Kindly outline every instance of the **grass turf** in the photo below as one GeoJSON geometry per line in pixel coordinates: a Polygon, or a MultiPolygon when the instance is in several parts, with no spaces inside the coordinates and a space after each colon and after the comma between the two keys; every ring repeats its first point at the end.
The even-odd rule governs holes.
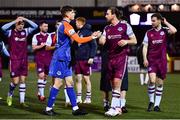
{"type": "MultiPolygon", "coordinates": [[[[74,116],[70,113],[72,112],[71,108],[64,108],[64,95],[63,88],[61,88],[60,93],[56,101],[55,110],[58,114],[58,115],[52,117],[43,115],[43,111],[46,106],[46,102],[43,103],[39,102],[36,96],[37,90],[37,76],[35,71],[30,71],[27,79],[26,102],[30,107],[26,109],[20,107],[19,102],[19,96],[18,87],[16,88],[13,99],[13,105],[9,108],[6,103],[6,98],[9,86],[10,79],[8,70],[3,70],[3,79],[0,83],[0,96],[4,98],[0,102],[0,119],[108,119],[114,119],[112,118],[121,119],[180,119],[180,97],[179,93],[180,89],[179,84],[180,86],[180,74],[168,74],[164,86],[164,91],[163,98],[161,104],[161,112],[146,112],[147,107],[148,103],[147,89],[145,85],[141,86],[139,83],[139,74],[129,74],[129,90],[127,94],[127,107],[129,112],[119,116],[111,118],[104,116],[104,113],[102,105],[102,95],[99,89],[100,77],[100,73],[95,73],[91,76],[92,84],[92,105],[86,105],[82,104],[81,107],[87,110],[89,114],[85,116],[74,116]]],[[[51,80],[49,77],[45,93],[48,98],[49,92],[49,87],[51,80]]],[[[83,90],[84,94],[85,92],[84,88],[83,90]]]]}

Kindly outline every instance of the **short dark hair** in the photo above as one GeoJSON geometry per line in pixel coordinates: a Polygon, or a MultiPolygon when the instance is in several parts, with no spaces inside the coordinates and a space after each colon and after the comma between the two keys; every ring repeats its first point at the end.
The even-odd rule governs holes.
{"type": "Polygon", "coordinates": [[[72,11],[74,11],[74,8],[70,6],[63,6],[60,10],[62,17],[66,17],[66,13],[72,11]]]}
{"type": "Polygon", "coordinates": [[[25,24],[25,22],[24,21],[20,21],[16,24],[18,25],[25,24]]]}
{"type": "Polygon", "coordinates": [[[116,15],[117,18],[120,19],[123,17],[123,11],[118,9],[119,8],[113,7],[109,7],[108,10],[111,10],[111,13],[116,15]]]}
{"type": "Polygon", "coordinates": [[[42,24],[48,24],[47,21],[43,20],[42,19],[39,23],[40,27],[42,24]]]}
{"type": "Polygon", "coordinates": [[[159,20],[163,20],[163,18],[161,14],[159,13],[155,13],[151,16],[151,20],[154,16],[155,17],[159,20]]]}

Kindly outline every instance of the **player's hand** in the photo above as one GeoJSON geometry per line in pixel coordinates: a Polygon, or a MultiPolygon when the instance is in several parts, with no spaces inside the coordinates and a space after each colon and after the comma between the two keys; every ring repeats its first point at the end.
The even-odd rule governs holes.
{"type": "Polygon", "coordinates": [[[148,67],[149,63],[148,60],[144,60],[144,66],[147,67],[148,67]]]}
{"type": "Polygon", "coordinates": [[[19,17],[14,21],[17,23],[21,21],[22,21],[24,20],[20,17],[19,17]]]}
{"type": "Polygon", "coordinates": [[[94,62],[93,58],[89,58],[88,63],[89,64],[93,64],[93,60],[94,62]]]}
{"type": "Polygon", "coordinates": [[[122,47],[128,44],[127,40],[120,40],[118,43],[118,45],[122,47]]]}
{"type": "Polygon", "coordinates": [[[162,22],[165,24],[167,24],[169,22],[165,19],[167,18],[163,18],[162,22]]]}
{"type": "Polygon", "coordinates": [[[41,43],[41,45],[43,48],[46,44],[45,43],[41,43]]]}
{"type": "Polygon", "coordinates": [[[96,32],[93,32],[91,36],[92,36],[93,39],[99,38],[101,36],[102,32],[98,31],[94,31],[96,32]]]}
{"type": "Polygon", "coordinates": [[[23,20],[24,22],[26,19],[26,18],[21,16],[19,18],[23,20]]]}

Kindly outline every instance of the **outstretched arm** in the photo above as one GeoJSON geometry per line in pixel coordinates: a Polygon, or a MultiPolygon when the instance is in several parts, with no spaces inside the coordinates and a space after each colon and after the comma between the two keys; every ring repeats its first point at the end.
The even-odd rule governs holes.
{"type": "Polygon", "coordinates": [[[69,36],[72,40],[74,40],[79,43],[85,43],[97,38],[100,37],[101,33],[102,32],[98,31],[94,32],[91,36],[81,38],[80,36],[79,38],[79,36],[75,31],[72,26],[66,23],[65,25],[64,23],[65,28],[64,33],[69,36]]]}

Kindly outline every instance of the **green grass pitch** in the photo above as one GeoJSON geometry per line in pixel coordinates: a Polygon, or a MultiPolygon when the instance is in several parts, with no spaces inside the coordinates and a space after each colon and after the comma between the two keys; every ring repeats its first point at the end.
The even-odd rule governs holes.
{"type": "MultiPolygon", "coordinates": [[[[39,102],[36,96],[37,90],[37,76],[35,71],[30,71],[27,79],[26,102],[30,107],[26,109],[20,107],[19,102],[19,96],[18,87],[16,88],[15,93],[13,99],[13,105],[9,108],[6,103],[6,98],[9,86],[10,79],[8,70],[3,70],[3,79],[0,83],[0,96],[4,98],[0,102],[0,119],[110,119],[104,115],[102,104],[102,95],[99,89],[100,77],[100,73],[95,73],[91,76],[92,84],[92,105],[86,105],[82,104],[81,107],[87,110],[89,114],[85,116],[73,116],[71,113],[71,108],[64,108],[64,92],[61,87],[60,93],[56,101],[55,110],[58,114],[57,116],[50,117],[42,114],[42,112],[45,108],[46,102],[43,103],[39,102]]],[[[160,106],[162,111],[157,113],[158,112],[146,112],[146,110],[148,103],[147,89],[145,85],[141,86],[139,83],[139,74],[129,74],[129,90],[127,94],[127,107],[129,112],[116,117],[110,118],[111,119],[115,118],[118,119],[180,119],[180,74],[168,74],[164,86],[164,92],[162,101],[160,106]]],[[[46,89],[46,95],[48,98],[49,92],[49,87],[51,80],[49,77],[48,82],[46,89]]]]}

